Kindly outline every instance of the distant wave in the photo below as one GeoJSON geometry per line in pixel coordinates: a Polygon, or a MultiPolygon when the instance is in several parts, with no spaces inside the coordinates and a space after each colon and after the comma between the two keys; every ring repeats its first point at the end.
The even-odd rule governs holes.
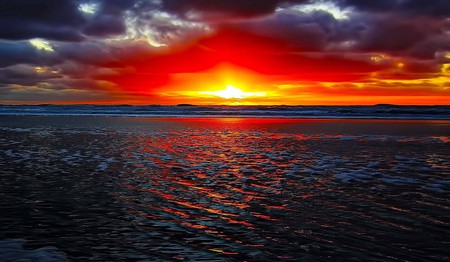
{"type": "Polygon", "coordinates": [[[199,106],[183,104],[178,106],[171,106],[151,105],[145,106],[123,105],[0,105],[0,115],[28,115],[51,116],[99,116],[122,117],[236,117],[245,117],[266,118],[270,117],[285,118],[356,118],[379,119],[450,119],[450,106],[405,106],[389,105],[385,104],[372,106],[199,106]]]}

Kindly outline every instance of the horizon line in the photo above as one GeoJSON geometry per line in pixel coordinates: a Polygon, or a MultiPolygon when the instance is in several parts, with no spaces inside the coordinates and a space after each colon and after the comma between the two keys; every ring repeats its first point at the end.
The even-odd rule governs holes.
{"type": "Polygon", "coordinates": [[[381,106],[394,106],[403,107],[413,106],[417,107],[440,106],[450,106],[450,104],[431,104],[427,105],[421,104],[394,104],[388,103],[366,104],[359,104],[337,105],[328,105],[324,104],[308,105],[296,104],[298,105],[274,104],[264,104],[244,105],[222,104],[192,104],[188,103],[172,104],[132,104],[120,103],[116,104],[112,103],[111,104],[107,103],[25,103],[21,104],[9,103],[0,103],[0,106],[162,106],[185,107],[202,107],[200,106],[209,107],[219,106],[234,107],[249,107],[262,106],[269,107],[273,106],[286,107],[347,107],[358,106],[362,107],[381,106]]]}

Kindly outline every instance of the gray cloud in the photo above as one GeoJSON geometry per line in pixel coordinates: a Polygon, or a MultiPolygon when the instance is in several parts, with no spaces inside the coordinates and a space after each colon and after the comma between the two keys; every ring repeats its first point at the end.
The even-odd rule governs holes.
{"type": "Polygon", "coordinates": [[[54,53],[46,52],[41,52],[34,47],[28,42],[20,41],[0,41],[0,68],[9,66],[17,64],[27,64],[48,65],[52,65],[60,62],[60,58],[54,53]]]}
{"type": "Polygon", "coordinates": [[[9,67],[0,69],[0,85],[12,84],[25,85],[30,86],[38,84],[40,82],[47,81],[51,79],[57,79],[62,77],[58,72],[51,68],[36,67],[25,65],[18,65],[9,67]]]}
{"type": "Polygon", "coordinates": [[[40,37],[54,40],[71,41],[79,41],[83,39],[79,32],[80,26],[86,22],[85,18],[78,12],[76,2],[69,0],[60,0],[56,1],[42,0],[16,0],[12,1],[4,0],[0,0],[0,39],[20,40],[40,37]]]}
{"type": "Polygon", "coordinates": [[[273,13],[277,6],[284,3],[300,3],[308,1],[306,0],[247,0],[243,1],[229,0],[217,0],[213,1],[209,0],[164,0],[162,3],[164,9],[173,12],[184,14],[190,11],[194,11],[204,15],[204,16],[209,17],[219,16],[220,17],[249,18],[251,17],[265,15],[273,13]]]}
{"type": "Polygon", "coordinates": [[[348,6],[352,6],[357,8],[362,11],[373,12],[391,12],[404,15],[419,15],[439,17],[448,17],[450,14],[450,5],[448,0],[426,0],[428,1],[420,0],[379,0],[375,1],[371,0],[337,0],[341,5],[348,6]]]}

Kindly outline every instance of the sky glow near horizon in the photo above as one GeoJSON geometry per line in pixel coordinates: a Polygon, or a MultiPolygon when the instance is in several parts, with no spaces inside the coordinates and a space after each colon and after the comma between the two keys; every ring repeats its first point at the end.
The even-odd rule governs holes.
{"type": "Polygon", "coordinates": [[[4,4],[0,13],[0,95],[0,103],[16,104],[51,103],[150,104],[363,104],[391,103],[396,104],[450,104],[450,7],[447,0],[384,0],[380,1],[358,0],[247,0],[243,1],[221,0],[212,1],[202,0],[63,0],[59,1],[43,0],[28,1],[16,0],[4,4]],[[243,97],[216,96],[231,86],[238,87],[243,97]]]}

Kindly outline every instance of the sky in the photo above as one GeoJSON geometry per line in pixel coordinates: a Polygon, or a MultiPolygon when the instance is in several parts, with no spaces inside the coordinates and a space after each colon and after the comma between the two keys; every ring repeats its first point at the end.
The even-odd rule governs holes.
{"type": "Polygon", "coordinates": [[[0,0],[0,104],[173,104],[188,103],[192,104],[269,105],[367,105],[383,103],[413,105],[450,105],[450,5],[448,0],[239,0],[0,0]]]}

